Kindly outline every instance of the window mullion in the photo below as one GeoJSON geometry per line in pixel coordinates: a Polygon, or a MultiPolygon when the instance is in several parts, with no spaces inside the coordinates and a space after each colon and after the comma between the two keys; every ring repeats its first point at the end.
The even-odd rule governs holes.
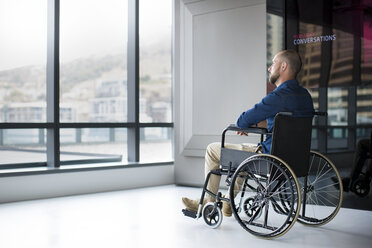
{"type": "Polygon", "coordinates": [[[132,122],[135,123],[134,127],[128,128],[128,162],[139,162],[140,152],[139,154],[140,146],[139,142],[140,137],[139,126],[139,0],[128,0],[128,45],[127,47],[128,51],[127,56],[128,84],[128,122],[132,122]]]}
{"type": "Polygon", "coordinates": [[[53,123],[52,127],[47,128],[47,166],[50,168],[58,168],[60,165],[60,153],[59,120],[59,22],[60,0],[48,0],[48,16],[47,39],[47,90],[46,94],[47,98],[47,123],[53,123]]]}

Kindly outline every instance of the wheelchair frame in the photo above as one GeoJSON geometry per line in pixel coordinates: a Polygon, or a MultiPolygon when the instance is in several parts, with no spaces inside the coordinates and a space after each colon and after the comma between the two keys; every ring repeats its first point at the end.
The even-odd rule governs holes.
{"type": "MultiPolygon", "coordinates": [[[[222,132],[220,169],[210,171],[206,177],[197,212],[186,209],[183,210],[184,215],[198,220],[201,216],[209,227],[216,228],[222,223],[222,201],[229,203],[235,218],[244,229],[257,237],[269,239],[279,237],[289,231],[296,221],[306,225],[317,226],[326,224],[336,216],[342,204],[343,190],[341,178],[334,164],[322,154],[310,150],[312,118],[305,118],[293,117],[291,113],[281,112],[275,117],[273,134],[269,133],[263,128],[251,128],[241,129],[231,124],[222,132]],[[264,135],[273,135],[272,154],[258,154],[245,151],[229,149],[225,148],[225,136],[227,131],[238,131],[259,134],[262,142],[264,135]],[[215,194],[207,189],[210,175],[226,176],[226,182],[229,187],[229,197],[222,196],[221,192],[215,194]],[[215,202],[208,203],[203,207],[204,198],[206,193],[215,198],[215,202]],[[288,165],[287,160],[294,164],[298,161],[309,166],[298,166],[293,168],[288,165]],[[292,128],[297,129],[291,137],[284,136],[292,128]],[[292,151],[285,151],[283,144],[292,146],[292,151]],[[289,128],[278,129],[282,123],[289,128]],[[286,141],[282,143],[278,141],[284,137],[286,141]],[[337,178],[336,184],[331,178],[337,178]]],[[[316,115],[326,116],[326,113],[317,112],[316,115]]]]}

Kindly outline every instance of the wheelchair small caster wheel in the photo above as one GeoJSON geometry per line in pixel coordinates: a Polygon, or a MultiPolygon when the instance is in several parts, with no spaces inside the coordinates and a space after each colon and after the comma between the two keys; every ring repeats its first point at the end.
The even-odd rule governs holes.
{"type": "Polygon", "coordinates": [[[369,184],[370,182],[364,178],[358,178],[353,184],[352,190],[353,190],[355,194],[361,197],[364,197],[368,195],[370,190],[370,186],[369,184]]]}
{"type": "Polygon", "coordinates": [[[259,218],[261,216],[262,212],[260,207],[259,207],[257,203],[255,207],[254,204],[254,198],[248,198],[244,201],[243,205],[244,213],[250,218],[251,218],[255,215],[256,215],[254,219],[252,220],[255,220],[259,218]],[[259,211],[258,213],[256,212],[259,211]]]}
{"type": "Polygon", "coordinates": [[[209,202],[204,207],[202,211],[203,218],[206,224],[211,228],[215,228],[219,227],[222,222],[222,212],[220,208],[215,203],[209,202]]]}

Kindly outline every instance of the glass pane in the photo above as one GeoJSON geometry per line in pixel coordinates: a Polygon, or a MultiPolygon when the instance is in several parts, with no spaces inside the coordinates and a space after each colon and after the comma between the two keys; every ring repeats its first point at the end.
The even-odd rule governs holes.
{"type": "Polygon", "coordinates": [[[318,130],[314,128],[312,129],[311,140],[311,150],[317,150],[318,148],[318,130]]]}
{"type": "Polygon", "coordinates": [[[302,44],[301,42],[306,39],[314,36],[322,34],[322,27],[318,25],[301,22],[299,24],[299,33],[294,35],[291,42],[295,44],[301,57],[303,65],[298,77],[300,84],[307,88],[314,87],[318,87],[320,79],[321,57],[321,43],[319,42],[310,43],[302,44]]]}
{"type": "MultiPolygon", "coordinates": [[[[284,49],[284,36],[283,38],[284,30],[284,24],[283,17],[278,15],[272,14],[267,13],[266,17],[267,21],[267,68],[271,67],[273,57],[280,51],[284,49]]],[[[274,90],[276,86],[270,83],[269,82],[269,73],[267,69],[266,71],[267,93],[268,93],[274,90]]],[[[271,7],[275,7],[276,6],[269,6],[271,7]]],[[[271,4],[272,5],[273,1],[271,4]]]]}
{"type": "Polygon", "coordinates": [[[357,127],[356,132],[357,139],[366,138],[371,138],[372,130],[372,128],[358,128],[357,127]]]}
{"type": "Polygon", "coordinates": [[[85,128],[81,129],[61,129],[60,133],[61,151],[61,162],[70,162],[79,163],[79,161],[86,163],[109,162],[127,162],[127,128],[85,128]]]}
{"type": "Polygon", "coordinates": [[[0,62],[0,122],[46,122],[46,66],[47,34],[47,0],[2,0],[0,4],[0,53],[1,57],[0,62]]]}
{"type": "Polygon", "coordinates": [[[272,64],[272,60],[275,55],[280,51],[284,49],[284,24],[283,17],[276,15],[272,14],[268,14],[266,15],[267,23],[267,68],[272,64]]]}
{"type": "Polygon", "coordinates": [[[344,149],[348,148],[348,129],[344,128],[329,128],[328,131],[328,135],[327,148],[330,149],[344,149]]]}
{"type": "Polygon", "coordinates": [[[110,122],[127,121],[127,68],[126,64],[127,58],[127,1],[117,0],[65,0],[61,3],[60,30],[60,94],[61,122],[110,122]]]}
{"type": "Polygon", "coordinates": [[[149,0],[141,0],[139,3],[140,11],[139,15],[140,49],[140,122],[172,122],[172,109],[171,68],[171,37],[172,15],[172,0],[157,1],[149,0]]]}
{"type": "Polygon", "coordinates": [[[322,87],[330,86],[331,87],[335,86],[348,85],[352,84],[352,78],[353,60],[354,56],[353,52],[354,44],[354,36],[352,34],[335,29],[323,36],[323,27],[319,25],[300,22],[299,29],[300,33],[293,36],[293,41],[302,59],[303,65],[302,69],[298,77],[301,84],[306,87],[319,87],[320,82],[322,87]],[[331,54],[327,54],[322,49],[328,41],[332,41],[331,54]],[[309,39],[311,42],[307,43],[309,39]],[[326,70],[323,68],[329,68],[326,70]]]}
{"type": "Polygon", "coordinates": [[[46,162],[46,129],[0,129],[0,164],[30,163],[39,162],[46,162]]]}
{"type": "Polygon", "coordinates": [[[172,128],[141,128],[140,131],[140,162],[154,162],[171,161],[173,160],[172,139],[172,128]]]}
{"type": "Polygon", "coordinates": [[[348,123],[348,89],[346,88],[328,88],[328,124],[331,125],[347,125],[348,123]]]}
{"type": "Polygon", "coordinates": [[[333,32],[337,38],[332,43],[332,62],[330,70],[329,80],[328,84],[330,86],[352,85],[352,80],[354,52],[354,35],[340,30],[334,29],[333,32]]]}
{"type": "Polygon", "coordinates": [[[370,14],[366,14],[362,17],[364,18],[363,24],[363,37],[361,37],[361,78],[362,84],[372,84],[372,26],[370,20],[370,14]]]}
{"type": "Polygon", "coordinates": [[[372,123],[372,85],[368,85],[370,86],[361,86],[357,88],[357,112],[356,114],[357,124],[368,124],[372,123]]]}

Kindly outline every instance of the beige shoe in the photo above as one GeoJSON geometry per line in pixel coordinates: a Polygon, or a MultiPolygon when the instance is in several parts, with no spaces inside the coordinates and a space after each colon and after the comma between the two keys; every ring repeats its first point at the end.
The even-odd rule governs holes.
{"type": "Polygon", "coordinates": [[[223,201],[222,210],[223,215],[226,217],[230,217],[232,216],[232,212],[230,204],[230,202],[223,201]]]}
{"type": "MultiPolygon", "coordinates": [[[[200,199],[191,200],[191,199],[184,197],[182,198],[182,202],[186,208],[188,210],[196,212],[198,211],[199,203],[200,203],[200,199]]],[[[206,203],[211,202],[213,201],[209,199],[205,199],[203,200],[202,209],[206,203]]]]}

